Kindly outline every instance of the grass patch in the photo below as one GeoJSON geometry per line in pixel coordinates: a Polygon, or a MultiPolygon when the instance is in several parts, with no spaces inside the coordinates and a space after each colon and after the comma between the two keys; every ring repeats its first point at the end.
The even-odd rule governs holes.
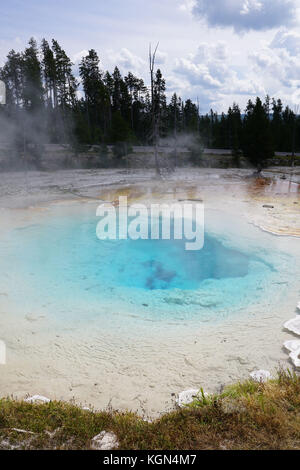
{"type": "Polygon", "coordinates": [[[150,424],[133,413],[103,412],[87,411],[70,404],[59,402],[37,405],[5,399],[0,400],[0,449],[90,449],[91,439],[102,431],[114,432],[118,438],[121,450],[157,450],[258,449],[300,449],[300,378],[288,371],[278,373],[278,378],[264,384],[248,381],[227,387],[221,395],[206,396],[202,391],[192,405],[165,415],[150,424]]]}

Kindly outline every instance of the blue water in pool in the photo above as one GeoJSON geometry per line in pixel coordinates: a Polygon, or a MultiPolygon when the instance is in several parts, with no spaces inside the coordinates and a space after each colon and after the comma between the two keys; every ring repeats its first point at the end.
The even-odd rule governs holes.
{"type": "Polygon", "coordinates": [[[235,248],[213,233],[206,232],[204,247],[201,251],[186,251],[185,246],[186,240],[144,240],[100,241],[96,235],[97,220],[92,209],[61,216],[54,215],[38,223],[14,229],[9,235],[1,238],[0,247],[2,274],[2,284],[8,290],[15,287],[15,297],[28,309],[39,309],[47,304],[52,305],[53,312],[58,315],[62,312],[67,315],[82,315],[88,310],[97,314],[101,309],[101,305],[113,305],[115,310],[126,305],[133,311],[145,304],[151,308],[153,312],[167,312],[172,315],[180,310],[192,315],[192,310],[200,314],[209,310],[220,311],[232,311],[264,295],[277,273],[270,256],[263,256],[264,251],[260,252],[250,251],[235,248]]]}

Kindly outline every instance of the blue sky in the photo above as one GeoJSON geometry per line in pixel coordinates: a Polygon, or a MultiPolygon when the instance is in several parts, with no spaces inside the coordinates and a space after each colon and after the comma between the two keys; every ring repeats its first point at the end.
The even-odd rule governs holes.
{"type": "Polygon", "coordinates": [[[124,74],[130,70],[149,81],[147,58],[149,43],[160,42],[158,64],[167,80],[169,94],[176,91],[184,98],[199,99],[202,113],[212,106],[219,111],[225,110],[235,100],[244,107],[248,98],[268,94],[281,98],[292,106],[300,104],[300,17],[297,0],[147,0],[85,0],[59,0],[11,0],[0,4],[0,61],[2,65],[9,49],[22,50],[30,36],[34,36],[38,41],[45,37],[50,41],[53,37],[57,39],[76,64],[89,48],[95,48],[100,56],[102,68],[112,70],[116,63],[124,74]]]}

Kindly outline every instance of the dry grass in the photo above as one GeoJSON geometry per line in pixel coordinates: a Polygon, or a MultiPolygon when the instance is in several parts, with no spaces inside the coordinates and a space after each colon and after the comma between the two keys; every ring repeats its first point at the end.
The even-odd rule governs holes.
{"type": "Polygon", "coordinates": [[[92,438],[103,430],[114,432],[117,436],[122,450],[145,450],[245,449],[300,449],[300,378],[288,372],[280,372],[278,378],[265,384],[260,384],[249,381],[229,387],[220,395],[201,398],[185,409],[169,413],[152,423],[147,422],[132,413],[104,412],[96,412],[86,411],[69,404],[56,402],[42,405],[35,405],[6,399],[0,400],[0,449],[89,449],[92,438]],[[14,429],[28,431],[25,433],[14,429]]]}

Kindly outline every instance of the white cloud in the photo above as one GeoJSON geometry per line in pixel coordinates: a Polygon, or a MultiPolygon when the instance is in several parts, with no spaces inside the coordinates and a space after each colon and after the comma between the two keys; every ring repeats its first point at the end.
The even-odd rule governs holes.
{"type": "Polygon", "coordinates": [[[249,58],[252,62],[255,68],[256,73],[263,73],[272,77],[272,79],[287,87],[294,87],[297,80],[300,84],[300,53],[292,55],[287,49],[274,49],[271,42],[270,46],[249,54],[249,58]]]}
{"type": "Polygon", "coordinates": [[[9,51],[13,49],[16,51],[18,51],[26,47],[27,43],[26,41],[22,41],[22,40],[18,35],[10,40],[6,39],[0,39],[0,67],[1,67],[5,64],[7,55],[8,55],[9,51]]]}
{"type": "Polygon", "coordinates": [[[294,22],[296,11],[296,0],[205,0],[197,0],[193,10],[194,14],[201,18],[205,18],[210,26],[233,27],[236,32],[255,30],[264,30],[286,26],[294,22]]]}
{"type": "MultiPolygon", "coordinates": [[[[127,74],[129,71],[147,80],[149,76],[148,69],[149,69],[148,58],[148,52],[145,47],[145,59],[135,54],[130,50],[126,48],[123,48],[118,51],[108,49],[104,55],[104,59],[105,67],[112,71],[116,65],[120,70],[123,75],[127,74]]],[[[156,68],[165,68],[160,66],[162,66],[168,62],[168,55],[165,51],[158,50],[156,54],[156,68]]]]}
{"type": "MultiPolygon", "coordinates": [[[[228,109],[234,99],[244,108],[248,99],[258,95],[263,98],[267,92],[272,96],[284,98],[290,96],[290,100],[298,99],[300,80],[300,31],[296,23],[300,15],[295,9],[300,4],[300,0],[153,0],[147,3],[133,0],[128,4],[119,0],[120,8],[116,8],[113,2],[98,2],[95,11],[99,9],[98,14],[84,16],[84,34],[78,35],[79,19],[78,12],[73,15],[63,33],[58,23],[49,31],[45,25],[41,25],[42,32],[29,23],[28,32],[18,28],[13,28],[2,35],[4,39],[0,39],[0,65],[4,63],[6,56],[10,49],[23,50],[31,33],[40,34],[39,43],[44,34],[51,43],[51,36],[60,37],[60,43],[75,64],[74,73],[78,79],[78,65],[82,57],[88,54],[88,49],[95,48],[100,56],[100,69],[112,71],[117,64],[123,75],[127,74],[129,70],[149,84],[148,45],[151,41],[153,46],[160,40],[156,64],[166,79],[168,96],[175,91],[183,98],[199,99],[202,112],[206,112],[212,106],[219,111],[228,109]],[[295,17],[295,28],[291,24],[295,17]],[[236,32],[245,33],[237,37],[236,32]],[[97,24],[102,27],[93,28],[97,24]]],[[[10,22],[6,22],[3,27],[7,27],[10,22]]],[[[48,16],[46,26],[50,23],[48,16]]]]}
{"type": "Polygon", "coordinates": [[[127,48],[122,48],[119,52],[115,52],[111,50],[107,52],[110,60],[113,64],[118,66],[123,73],[130,71],[134,73],[139,73],[144,70],[146,65],[146,61],[134,54],[127,48]]]}
{"type": "Polygon", "coordinates": [[[242,9],[240,10],[240,14],[243,15],[248,15],[252,13],[254,11],[261,11],[263,7],[263,3],[261,1],[255,0],[245,0],[243,4],[242,5],[242,9]]]}
{"type": "Polygon", "coordinates": [[[300,37],[298,33],[282,31],[278,31],[271,42],[258,50],[250,53],[249,58],[253,68],[254,73],[263,77],[265,83],[268,84],[268,90],[269,94],[279,97],[292,105],[299,102],[300,76],[300,37]]]}
{"type": "Polygon", "coordinates": [[[270,46],[271,48],[276,49],[284,49],[288,51],[291,56],[296,56],[300,54],[300,34],[296,33],[297,32],[286,31],[280,30],[282,31],[278,31],[273,40],[270,46]]]}
{"type": "MultiPolygon", "coordinates": [[[[219,111],[225,111],[233,101],[241,102],[243,107],[248,98],[266,94],[262,81],[253,76],[244,76],[241,69],[237,66],[233,66],[232,58],[225,43],[221,41],[214,44],[202,43],[199,46],[195,54],[190,54],[184,58],[176,59],[173,72],[182,79],[182,84],[180,88],[186,97],[187,90],[193,100],[199,96],[203,107],[203,102],[207,108],[213,106],[219,111]]],[[[172,81],[176,84],[175,80],[172,81]]]]}
{"type": "Polygon", "coordinates": [[[188,59],[182,58],[176,60],[176,66],[174,71],[187,77],[191,84],[204,86],[210,88],[221,88],[221,82],[219,81],[210,74],[209,66],[202,64],[194,63],[188,59]]]}
{"type": "Polygon", "coordinates": [[[196,0],[182,0],[180,1],[179,10],[181,11],[190,14],[192,13],[195,6],[196,6],[197,2],[196,0]]]}
{"type": "Polygon", "coordinates": [[[161,65],[165,64],[168,58],[168,54],[159,50],[158,50],[156,54],[156,65],[161,65]]]}
{"type": "Polygon", "coordinates": [[[82,58],[87,56],[89,53],[89,51],[87,50],[83,50],[79,52],[74,54],[72,57],[72,62],[75,64],[79,64],[81,62],[82,58]]]}

